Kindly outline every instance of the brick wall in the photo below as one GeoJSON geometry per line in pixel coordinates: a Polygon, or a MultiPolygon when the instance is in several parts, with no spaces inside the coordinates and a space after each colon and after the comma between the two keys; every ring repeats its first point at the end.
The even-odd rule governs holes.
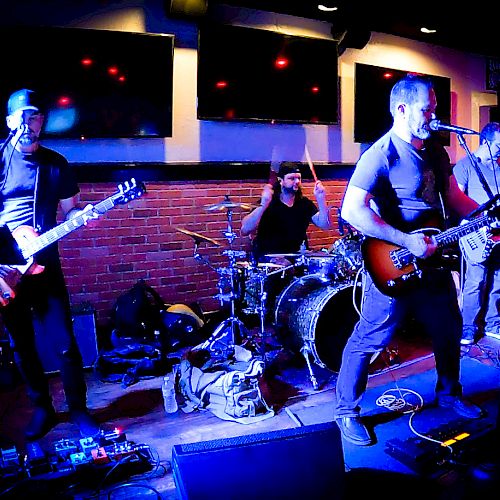
{"type": "MultiPolygon", "coordinates": [[[[68,235],[59,242],[65,274],[73,306],[79,307],[87,302],[95,308],[98,327],[107,328],[111,325],[111,313],[114,301],[140,278],[157,290],[167,304],[198,302],[204,311],[216,311],[221,305],[216,298],[219,275],[214,269],[227,267],[229,258],[222,253],[229,248],[229,243],[223,234],[228,228],[227,211],[208,211],[204,206],[220,203],[227,194],[233,202],[254,203],[258,201],[263,181],[192,181],[146,182],[147,191],[143,196],[124,205],[118,205],[96,220],[68,235]],[[194,260],[194,239],[180,232],[175,228],[183,228],[213,239],[220,243],[220,248],[203,241],[197,249],[209,262],[209,266],[194,260]]],[[[82,203],[96,203],[113,194],[117,188],[116,184],[109,182],[80,183],[82,203]]],[[[346,179],[323,181],[328,191],[328,201],[335,223],[337,219],[337,208],[343,195],[346,179]]],[[[336,229],[326,232],[311,226],[309,230],[310,246],[315,250],[328,247],[340,236],[336,229]]],[[[232,249],[248,252],[251,240],[239,236],[241,219],[247,212],[235,208],[232,215],[232,227],[237,236],[232,245],[232,249]]],[[[304,193],[312,198],[313,182],[304,181],[304,193]]]]}

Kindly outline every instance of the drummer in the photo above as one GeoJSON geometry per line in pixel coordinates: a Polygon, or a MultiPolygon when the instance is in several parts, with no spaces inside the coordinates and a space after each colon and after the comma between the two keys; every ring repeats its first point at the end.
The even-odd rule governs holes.
{"type": "Polygon", "coordinates": [[[266,254],[280,254],[297,253],[304,249],[308,249],[307,230],[311,223],[324,230],[331,229],[330,213],[327,206],[325,189],[321,181],[315,182],[314,193],[317,205],[310,199],[303,195],[302,188],[301,164],[293,162],[281,162],[277,176],[277,180],[274,185],[266,184],[263,188],[260,201],[260,205],[242,219],[241,236],[253,235],[252,252],[256,262],[263,262],[266,254]]]}
{"type": "Polygon", "coordinates": [[[257,263],[268,262],[288,266],[293,263],[286,256],[278,257],[265,257],[271,254],[294,254],[308,249],[307,229],[311,223],[324,230],[331,229],[332,225],[329,210],[327,206],[325,189],[321,181],[315,181],[314,192],[316,204],[302,193],[302,183],[301,164],[294,162],[281,162],[277,176],[277,180],[274,185],[268,184],[264,186],[261,194],[260,205],[242,219],[241,232],[242,236],[252,235],[252,256],[257,263]]]}

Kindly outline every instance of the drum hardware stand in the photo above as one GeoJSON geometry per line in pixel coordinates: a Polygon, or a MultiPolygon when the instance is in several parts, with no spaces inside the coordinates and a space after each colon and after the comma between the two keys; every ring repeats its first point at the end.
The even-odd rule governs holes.
{"type": "Polygon", "coordinates": [[[229,243],[230,248],[223,251],[223,255],[227,256],[229,261],[229,266],[226,268],[220,268],[217,270],[220,276],[218,284],[219,292],[215,297],[219,298],[221,305],[225,302],[230,302],[230,316],[218,325],[208,340],[201,344],[200,348],[209,350],[215,352],[219,350],[224,357],[227,357],[234,353],[234,348],[237,338],[237,331],[240,335],[240,340],[245,337],[249,338],[249,333],[243,322],[236,315],[236,308],[235,304],[236,298],[235,273],[237,271],[236,264],[236,258],[243,258],[247,255],[245,251],[233,250],[231,247],[234,240],[237,236],[232,227],[233,204],[230,200],[227,194],[224,201],[220,206],[227,209],[227,228],[224,234],[229,243]],[[225,293],[224,277],[227,273],[229,276],[229,293],[225,293]],[[222,350],[215,347],[222,340],[222,350]]]}
{"type": "Polygon", "coordinates": [[[313,371],[310,359],[310,356],[312,353],[311,349],[308,342],[304,340],[304,344],[300,351],[301,353],[304,357],[307,364],[308,369],[309,373],[309,377],[313,386],[313,390],[318,390],[319,386],[316,378],[313,371]]]}

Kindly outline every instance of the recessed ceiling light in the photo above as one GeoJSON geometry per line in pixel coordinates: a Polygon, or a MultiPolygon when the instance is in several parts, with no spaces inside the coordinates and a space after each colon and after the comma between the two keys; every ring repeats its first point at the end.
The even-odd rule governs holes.
{"type": "Polygon", "coordinates": [[[423,33],[429,34],[434,33],[435,33],[438,31],[434,29],[429,29],[425,27],[423,27],[419,30],[423,33]]]}
{"type": "Polygon", "coordinates": [[[329,7],[322,4],[318,4],[318,10],[326,12],[332,12],[338,10],[338,7],[329,7]]]}

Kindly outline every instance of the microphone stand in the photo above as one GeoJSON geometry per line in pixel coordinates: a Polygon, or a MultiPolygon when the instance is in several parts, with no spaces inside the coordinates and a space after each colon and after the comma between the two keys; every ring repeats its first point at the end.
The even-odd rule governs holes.
{"type": "Polygon", "coordinates": [[[492,207],[497,203],[500,198],[500,195],[493,195],[492,191],[483,174],[479,167],[478,163],[468,147],[462,133],[457,133],[459,143],[466,152],[469,159],[472,165],[475,170],[484,190],[489,198],[488,201],[481,205],[475,209],[464,218],[469,219],[476,216],[479,213],[492,207]]]}
{"type": "Polygon", "coordinates": [[[0,155],[2,155],[7,145],[11,140],[15,134],[15,131],[11,130],[9,133],[9,134],[5,140],[0,147],[0,155]]]}

